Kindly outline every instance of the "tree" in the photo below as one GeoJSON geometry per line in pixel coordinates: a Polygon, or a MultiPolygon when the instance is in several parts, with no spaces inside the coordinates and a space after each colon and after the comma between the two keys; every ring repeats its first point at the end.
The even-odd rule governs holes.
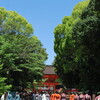
{"type": "Polygon", "coordinates": [[[45,64],[44,66],[44,62],[47,58],[47,55],[45,51],[45,48],[43,48],[41,43],[36,36],[33,36],[33,29],[31,25],[26,21],[27,20],[15,12],[13,11],[7,11],[3,8],[0,8],[1,18],[0,23],[1,21],[0,28],[0,57],[0,63],[3,64],[3,67],[1,75],[7,78],[6,83],[11,84],[13,85],[12,89],[19,90],[23,89],[28,86],[29,82],[32,84],[33,80],[34,79],[38,80],[42,78],[43,72],[42,74],[45,64]]]}
{"type": "Polygon", "coordinates": [[[28,21],[16,12],[14,11],[8,11],[4,8],[0,7],[0,34],[7,34],[11,35],[22,34],[22,35],[29,36],[33,34],[33,30],[32,25],[27,22],[28,21]]]}
{"type": "Polygon", "coordinates": [[[76,22],[80,20],[79,16],[81,15],[84,8],[88,6],[89,0],[85,1],[83,1],[76,5],[74,8],[71,16],[65,16],[62,21],[62,24],[59,24],[54,30],[55,41],[54,42],[54,50],[56,54],[55,60],[54,63],[55,68],[56,66],[56,71],[59,76],[62,80],[63,84],[67,87],[73,88],[71,87],[77,87],[80,80],[78,73],[79,73],[78,69],[77,68],[77,58],[78,54],[76,53],[75,42],[75,41],[72,36],[73,30],[73,28],[76,22]]]}
{"type": "MultiPolygon", "coordinates": [[[[11,87],[11,85],[6,85],[5,80],[7,79],[5,78],[0,76],[0,95],[4,93],[5,91],[6,93],[8,89],[9,90],[11,87]]],[[[2,69],[2,65],[0,65],[0,73],[2,69]]]]}
{"type": "Polygon", "coordinates": [[[83,11],[79,21],[76,23],[73,29],[73,36],[75,40],[76,46],[77,51],[79,51],[78,61],[80,72],[81,83],[80,83],[81,85],[85,90],[88,89],[92,91],[99,91],[100,89],[100,85],[98,84],[100,84],[99,80],[100,72],[99,73],[100,67],[100,61],[99,63],[100,57],[100,11],[99,13],[100,9],[100,1],[98,0],[91,0],[89,4],[84,11],[83,11]]]}

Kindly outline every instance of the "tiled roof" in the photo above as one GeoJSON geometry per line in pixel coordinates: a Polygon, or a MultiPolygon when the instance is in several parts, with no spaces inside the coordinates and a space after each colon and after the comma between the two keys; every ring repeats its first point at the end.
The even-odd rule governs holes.
{"type": "Polygon", "coordinates": [[[51,65],[46,65],[46,66],[43,72],[45,74],[51,74],[55,75],[56,74],[54,70],[55,68],[51,65]]]}

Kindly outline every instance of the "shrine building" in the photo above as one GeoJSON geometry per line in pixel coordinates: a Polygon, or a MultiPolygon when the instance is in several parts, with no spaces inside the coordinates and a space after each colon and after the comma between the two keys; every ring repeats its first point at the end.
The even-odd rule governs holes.
{"type": "Polygon", "coordinates": [[[55,68],[51,65],[46,65],[46,66],[43,72],[44,76],[43,74],[43,78],[45,81],[43,83],[42,82],[40,87],[38,87],[38,91],[56,91],[56,86],[60,84],[61,83],[57,82],[58,77],[54,70],[55,68]]]}

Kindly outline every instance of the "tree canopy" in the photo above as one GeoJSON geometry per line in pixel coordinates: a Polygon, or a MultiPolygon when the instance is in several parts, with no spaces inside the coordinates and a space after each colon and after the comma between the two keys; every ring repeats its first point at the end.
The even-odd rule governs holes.
{"type": "Polygon", "coordinates": [[[47,58],[47,55],[45,49],[40,41],[37,37],[33,35],[33,29],[31,25],[31,24],[28,23],[27,20],[17,13],[18,12],[12,11],[7,11],[6,9],[2,8],[0,8],[0,57],[0,64],[4,65],[3,66],[1,75],[7,78],[6,83],[8,84],[12,84],[13,88],[14,89],[16,90],[25,88],[26,86],[27,88],[29,81],[32,85],[33,81],[33,79],[37,80],[42,78],[43,73],[42,73],[45,66],[45,64],[44,63],[47,58]]]}
{"type": "Polygon", "coordinates": [[[73,88],[71,87],[78,88],[81,90],[90,90],[91,92],[100,90],[100,84],[99,80],[100,72],[99,73],[100,67],[100,61],[99,63],[100,57],[100,15],[100,4],[99,0],[86,0],[88,1],[83,1],[77,4],[74,8],[71,16],[65,16],[62,21],[62,24],[60,24],[55,28],[54,33],[55,38],[54,45],[54,49],[56,53],[57,56],[55,57],[54,66],[56,67],[56,71],[59,76],[62,80],[62,84],[63,84],[68,88],[73,88]]]}
{"type": "Polygon", "coordinates": [[[99,6],[100,2],[97,0],[86,0],[88,1],[83,1],[77,4],[74,8],[71,16],[65,16],[62,20],[62,24],[59,24],[54,30],[55,41],[54,42],[54,48],[56,55],[54,63],[55,68],[56,66],[56,71],[59,76],[62,80],[62,82],[66,87],[70,87],[70,88],[74,87],[79,88],[82,90],[90,89],[91,91],[94,90],[94,91],[100,89],[99,84],[99,78],[100,74],[98,71],[99,68],[100,70],[99,63],[99,57],[100,59],[99,48],[99,38],[100,28],[99,30],[100,24],[100,14],[99,10],[100,10],[99,6]],[[96,85],[95,83],[96,81],[96,85]]]}
{"type": "Polygon", "coordinates": [[[78,21],[75,25],[73,29],[73,37],[75,40],[76,45],[77,43],[76,47],[77,51],[80,51],[79,56],[78,55],[77,60],[79,65],[81,82],[83,88],[88,89],[92,91],[99,91],[100,89],[100,85],[98,84],[100,84],[99,80],[100,72],[99,73],[100,67],[100,61],[99,63],[100,57],[100,6],[99,8],[100,4],[100,1],[96,0],[91,0],[88,6],[85,8],[80,17],[80,21],[78,21]]]}
{"type": "MultiPolygon", "coordinates": [[[[7,79],[5,77],[1,77],[1,74],[0,77],[0,95],[4,94],[3,93],[8,91],[11,87],[11,85],[6,85],[5,80],[7,79]]],[[[2,65],[0,65],[0,73],[2,69],[2,65]]]]}
{"type": "Polygon", "coordinates": [[[54,66],[56,67],[57,73],[60,77],[62,79],[62,83],[67,87],[73,87],[77,86],[80,80],[79,81],[78,71],[76,67],[77,65],[75,57],[76,57],[75,50],[75,41],[72,36],[73,30],[73,28],[76,22],[78,22],[80,20],[79,16],[81,15],[83,10],[84,10],[85,6],[86,8],[89,2],[89,0],[85,1],[83,1],[77,4],[74,8],[71,16],[65,16],[62,20],[62,24],[59,24],[54,30],[55,41],[54,42],[54,49],[57,56],[55,57],[54,66]],[[64,80],[65,79],[67,80],[64,80]]]}

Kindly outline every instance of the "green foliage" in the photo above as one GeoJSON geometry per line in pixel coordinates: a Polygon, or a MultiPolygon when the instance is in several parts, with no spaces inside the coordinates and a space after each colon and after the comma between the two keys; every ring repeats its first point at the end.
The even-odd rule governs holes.
{"type": "Polygon", "coordinates": [[[91,0],[84,0],[86,1],[79,2],[74,8],[72,14],[73,18],[76,19],[81,16],[81,15],[83,11],[87,6],[90,1],[91,0]]]}
{"type": "MultiPolygon", "coordinates": [[[[81,18],[79,18],[82,13],[82,12],[87,6],[89,2],[89,0],[85,1],[83,1],[76,5],[74,8],[71,16],[65,16],[62,20],[62,24],[59,25],[55,28],[54,33],[55,38],[54,45],[54,50],[56,53],[55,61],[54,62],[54,66],[56,67],[56,71],[59,76],[62,80],[63,84],[67,87],[71,88],[72,87],[78,87],[78,85],[80,81],[79,75],[78,74],[79,72],[77,66],[77,59],[78,59],[76,55],[75,39],[74,41],[73,36],[73,28],[75,25],[80,19],[81,18]]],[[[78,52],[77,53],[78,55],[78,52]]]]}
{"type": "Polygon", "coordinates": [[[19,89],[23,89],[28,86],[29,86],[29,83],[32,84],[34,78],[35,79],[37,80],[42,78],[43,72],[42,74],[44,67],[45,67],[44,62],[47,58],[47,55],[45,51],[45,48],[43,48],[41,43],[37,37],[32,35],[33,33],[33,29],[31,25],[26,21],[27,20],[15,12],[13,11],[7,11],[3,8],[0,8],[0,12],[2,12],[0,15],[2,14],[2,17],[4,17],[2,22],[0,25],[0,64],[4,65],[3,66],[3,68],[1,72],[1,75],[7,78],[6,83],[8,84],[12,84],[12,89],[18,90],[19,89]],[[3,9],[3,13],[2,11],[3,9]]]}
{"type": "Polygon", "coordinates": [[[79,51],[79,56],[77,57],[77,61],[79,65],[80,71],[80,76],[81,80],[80,85],[85,89],[90,89],[92,91],[99,91],[100,89],[100,85],[98,84],[100,84],[99,80],[100,72],[99,73],[100,67],[100,61],[99,63],[100,57],[100,10],[99,5],[100,7],[100,2],[97,0],[91,0],[87,8],[83,11],[79,21],[76,23],[73,29],[73,36],[75,40],[77,52],[79,51]]]}
{"type": "MultiPolygon", "coordinates": [[[[0,95],[2,95],[5,91],[6,93],[8,89],[9,90],[11,87],[11,85],[6,85],[5,80],[7,79],[5,78],[0,76],[0,95]]],[[[0,65],[0,73],[2,69],[2,65],[0,65]]]]}
{"type": "Polygon", "coordinates": [[[5,82],[6,78],[4,78],[0,77],[0,95],[3,94],[3,93],[8,91],[11,87],[11,85],[6,85],[5,82]]]}
{"type": "Polygon", "coordinates": [[[6,33],[10,35],[11,34],[15,35],[16,34],[22,34],[28,36],[29,36],[33,33],[33,29],[31,25],[31,24],[28,23],[25,18],[24,18],[20,15],[14,11],[5,11],[7,10],[1,7],[0,8],[0,23],[1,21],[0,26],[0,34],[5,34],[6,33]]]}
{"type": "Polygon", "coordinates": [[[100,1],[98,0],[89,0],[81,2],[77,5],[74,8],[71,16],[65,16],[62,21],[62,24],[58,25],[55,29],[54,31],[55,39],[54,49],[56,53],[55,61],[54,62],[54,66],[56,67],[56,71],[59,76],[62,80],[63,84],[67,87],[73,87],[78,88],[81,90],[90,90],[91,92],[94,91],[99,91],[100,89],[100,84],[99,80],[100,72],[100,1]]]}

